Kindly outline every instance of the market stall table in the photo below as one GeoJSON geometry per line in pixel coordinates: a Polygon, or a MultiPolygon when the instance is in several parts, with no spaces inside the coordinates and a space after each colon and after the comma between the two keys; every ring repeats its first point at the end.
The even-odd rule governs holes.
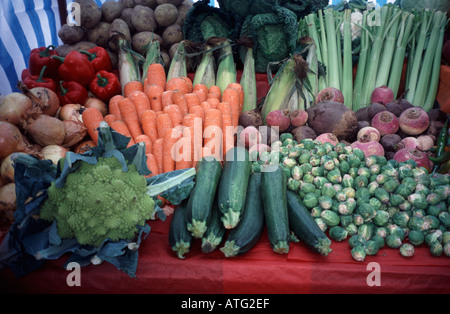
{"type": "Polygon", "coordinates": [[[51,261],[46,261],[41,268],[21,278],[16,278],[9,268],[0,272],[0,293],[41,293],[76,294],[80,293],[137,294],[272,294],[327,293],[384,293],[393,294],[426,293],[445,294],[450,293],[450,261],[448,257],[432,257],[427,246],[417,248],[414,256],[410,258],[402,257],[397,249],[383,248],[374,256],[367,256],[364,262],[356,262],[351,256],[347,241],[331,243],[333,251],[326,257],[312,252],[303,243],[291,243],[289,253],[284,255],[273,253],[265,232],[255,247],[241,257],[225,258],[220,250],[207,254],[201,252],[200,240],[194,240],[191,250],[184,260],[178,259],[168,244],[168,234],[171,216],[165,221],[158,220],[149,222],[152,230],[140,247],[136,278],[132,278],[111,264],[90,265],[80,269],[80,286],[69,286],[66,281],[71,279],[72,269],[63,269],[66,257],[51,261]]]}

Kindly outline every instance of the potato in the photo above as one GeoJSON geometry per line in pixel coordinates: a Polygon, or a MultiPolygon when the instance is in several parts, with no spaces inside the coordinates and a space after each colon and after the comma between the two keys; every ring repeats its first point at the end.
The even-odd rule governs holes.
{"type": "MultiPolygon", "coordinates": [[[[124,20],[120,19],[115,19],[111,24],[109,34],[109,39],[118,34],[122,34],[125,36],[126,40],[131,41],[131,34],[127,24],[124,20]]],[[[110,48],[115,51],[118,51],[119,49],[116,43],[112,40],[110,40],[109,43],[110,48]]]]}
{"type": "Polygon", "coordinates": [[[112,49],[107,48],[107,51],[110,57],[113,68],[114,69],[116,69],[118,66],[118,53],[114,51],[110,50],[112,49]]]}
{"type": "Polygon", "coordinates": [[[109,35],[111,24],[107,22],[101,21],[95,28],[89,29],[88,29],[86,33],[88,41],[96,43],[97,45],[105,48],[108,47],[109,35]]]}
{"type": "Polygon", "coordinates": [[[60,29],[58,32],[58,35],[64,44],[66,44],[71,45],[76,43],[83,39],[85,33],[84,29],[80,26],[69,26],[68,24],[64,24],[60,29]]]}
{"type": "Polygon", "coordinates": [[[181,26],[177,24],[174,24],[169,26],[164,30],[162,35],[164,46],[170,46],[183,40],[184,36],[181,26]]]}
{"type": "Polygon", "coordinates": [[[137,5],[141,5],[149,7],[153,9],[156,8],[157,4],[157,1],[155,0],[134,0],[134,4],[137,5]]]}
{"type": "Polygon", "coordinates": [[[153,9],[140,5],[138,5],[134,7],[133,11],[134,11],[132,16],[131,17],[131,21],[134,28],[137,32],[148,31],[152,31],[156,29],[157,25],[155,20],[154,13],[153,9]]]}
{"type": "Polygon", "coordinates": [[[177,19],[178,15],[178,11],[176,7],[173,4],[167,3],[163,4],[161,4],[156,7],[154,11],[154,15],[155,19],[159,26],[166,27],[173,24],[177,19]]]}
{"type": "Polygon", "coordinates": [[[133,8],[135,5],[134,0],[119,0],[119,1],[125,9],[126,8],[133,8]]]}
{"type": "Polygon", "coordinates": [[[122,3],[114,0],[108,0],[102,4],[101,8],[104,21],[111,23],[114,19],[119,18],[121,14],[123,9],[124,9],[122,3]]]}
{"type": "Polygon", "coordinates": [[[162,40],[161,36],[153,32],[149,31],[144,31],[146,32],[140,32],[135,34],[132,39],[132,46],[135,51],[141,54],[145,52],[145,49],[148,44],[152,39],[155,41],[159,41],[161,46],[163,40],[162,40]]]}
{"type": "Polygon", "coordinates": [[[171,59],[169,55],[166,51],[161,51],[160,54],[163,61],[164,67],[167,70],[169,70],[171,59]]]}
{"type": "Polygon", "coordinates": [[[173,58],[177,50],[179,43],[179,42],[175,43],[170,46],[168,53],[169,51],[169,55],[171,59],[173,58]]]}
{"type": "Polygon", "coordinates": [[[124,20],[126,22],[131,33],[134,33],[134,27],[131,21],[131,18],[134,13],[134,12],[133,8],[127,8],[123,10],[121,14],[120,19],[124,20]]]}
{"type": "Polygon", "coordinates": [[[181,26],[183,26],[187,14],[192,7],[193,5],[193,1],[191,0],[184,0],[178,7],[177,5],[178,14],[177,21],[176,19],[175,24],[177,24],[181,26]]]}
{"type": "Polygon", "coordinates": [[[158,5],[163,4],[164,4],[168,3],[176,6],[180,5],[183,1],[184,0],[156,0],[156,1],[158,5]]]}
{"type": "Polygon", "coordinates": [[[100,21],[102,17],[102,11],[101,9],[94,0],[77,0],[73,1],[80,4],[80,12],[81,26],[88,28],[94,28],[100,21]]]}
{"type": "Polygon", "coordinates": [[[72,45],[66,45],[68,44],[58,46],[56,49],[56,53],[57,52],[59,56],[65,57],[68,53],[72,51],[87,50],[97,46],[95,43],[86,41],[81,41],[77,43],[72,45]]]}

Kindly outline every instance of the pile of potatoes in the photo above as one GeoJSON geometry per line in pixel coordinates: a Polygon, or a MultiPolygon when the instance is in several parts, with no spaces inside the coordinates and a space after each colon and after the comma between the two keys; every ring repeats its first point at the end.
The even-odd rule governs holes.
{"type": "Polygon", "coordinates": [[[74,25],[64,24],[59,31],[58,35],[64,44],[56,48],[59,55],[64,56],[72,50],[88,49],[95,46],[102,46],[108,50],[114,65],[117,65],[117,54],[118,48],[110,38],[119,32],[123,34],[131,43],[134,51],[144,54],[144,49],[151,39],[160,41],[161,53],[166,66],[168,67],[177,45],[183,38],[182,28],[186,15],[193,4],[193,0],[108,0],[99,7],[94,0],[74,0],[80,4],[80,25],[74,25]]]}

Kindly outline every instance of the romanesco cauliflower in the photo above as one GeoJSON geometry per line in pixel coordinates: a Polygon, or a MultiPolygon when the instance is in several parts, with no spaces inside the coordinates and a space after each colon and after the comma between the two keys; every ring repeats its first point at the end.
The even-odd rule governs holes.
{"type": "Polygon", "coordinates": [[[136,226],[143,226],[148,219],[154,219],[154,200],[146,192],[147,183],[145,177],[139,174],[134,165],[129,165],[127,172],[122,171],[122,164],[114,157],[108,158],[98,157],[98,163],[92,165],[82,161],[78,170],[68,175],[63,188],[56,188],[54,181],[47,190],[48,197],[41,207],[40,218],[51,221],[56,220],[58,233],[61,238],[76,238],[80,244],[85,245],[100,246],[106,238],[116,242],[121,239],[132,240],[138,230],[136,226]]]}

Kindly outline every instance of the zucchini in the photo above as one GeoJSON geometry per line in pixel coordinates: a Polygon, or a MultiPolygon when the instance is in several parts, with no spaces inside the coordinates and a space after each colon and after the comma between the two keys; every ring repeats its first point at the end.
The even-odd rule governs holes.
{"type": "Polygon", "coordinates": [[[212,211],[222,170],[222,167],[220,162],[214,158],[204,158],[197,163],[195,184],[190,194],[187,205],[186,210],[187,227],[194,238],[202,238],[207,228],[207,224],[212,211]]]}
{"type": "Polygon", "coordinates": [[[224,253],[225,257],[231,257],[243,254],[251,249],[258,241],[264,229],[264,212],[260,186],[261,186],[261,181],[262,173],[252,173],[250,176],[245,205],[244,212],[239,224],[228,233],[227,239],[224,245],[220,250],[224,253]]]}
{"type": "Polygon", "coordinates": [[[214,202],[211,215],[208,223],[206,231],[202,237],[202,241],[201,248],[203,253],[209,253],[214,251],[219,245],[222,242],[226,229],[225,229],[221,220],[221,215],[217,202],[214,202]]]}
{"type": "Polygon", "coordinates": [[[219,208],[222,213],[222,221],[226,229],[231,229],[237,226],[243,213],[248,183],[252,166],[248,152],[244,147],[238,146],[232,148],[227,151],[223,165],[222,176],[221,174],[218,190],[218,200],[219,208]]]}
{"type": "Polygon", "coordinates": [[[169,244],[172,249],[180,259],[184,259],[186,257],[184,255],[189,252],[192,240],[191,233],[187,230],[186,223],[186,201],[184,201],[175,208],[170,225],[169,230],[169,244]]]}
{"type": "Polygon", "coordinates": [[[273,251],[280,254],[289,253],[290,234],[286,194],[287,190],[287,179],[285,174],[281,167],[277,166],[273,171],[267,172],[262,172],[261,185],[261,191],[269,241],[272,247],[273,251]]]}
{"type": "Polygon", "coordinates": [[[331,241],[319,227],[314,219],[311,215],[309,210],[305,207],[299,195],[291,191],[287,191],[287,201],[289,220],[289,224],[291,229],[297,237],[315,251],[326,257],[332,250],[330,249],[331,241]]]}

